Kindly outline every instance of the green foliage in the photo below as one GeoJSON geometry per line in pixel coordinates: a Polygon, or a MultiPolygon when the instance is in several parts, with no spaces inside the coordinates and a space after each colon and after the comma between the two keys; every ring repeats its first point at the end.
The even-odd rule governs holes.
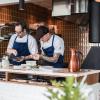
{"type": "Polygon", "coordinates": [[[86,100],[82,95],[80,92],[80,87],[79,89],[80,83],[75,84],[75,83],[74,79],[75,81],[74,77],[70,77],[72,76],[68,77],[65,79],[66,80],[60,83],[55,82],[57,81],[52,81],[52,84],[57,88],[55,89],[57,90],[53,89],[48,88],[48,92],[51,94],[48,96],[49,100],[86,100]]]}

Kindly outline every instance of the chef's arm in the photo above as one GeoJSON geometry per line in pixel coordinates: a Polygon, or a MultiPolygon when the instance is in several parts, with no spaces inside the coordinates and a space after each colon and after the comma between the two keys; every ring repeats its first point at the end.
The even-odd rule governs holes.
{"type": "Polygon", "coordinates": [[[55,62],[56,63],[58,61],[60,54],[54,54],[53,57],[48,57],[44,55],[42,55],[41,54],[40,59],[42,59],[49,62],[55,62]]]}
{"type": "Polygon", "coordinates": [[[24,60],[32,59],[32,55],[31,54],[27,56],[24,56],[24,60]]]}
{"type": "Polygon", "coordinates": [[[7,48],[7,51],[6,52],[8,55],[13,54],[16,56],[17,55],[17,51],[16,50],[11,48],[7,48]]]}

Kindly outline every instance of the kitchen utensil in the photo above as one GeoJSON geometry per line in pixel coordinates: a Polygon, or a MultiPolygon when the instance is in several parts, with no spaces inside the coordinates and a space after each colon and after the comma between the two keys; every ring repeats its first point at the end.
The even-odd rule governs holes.
{"type": "Polygon", "coordinates": [[[24,58],[23,56],[17,57],[13,54],[12,54],[10,55],[9,56],[9,60],[15,61],[17,62],[21,62],[25,59],[24,58]]]}

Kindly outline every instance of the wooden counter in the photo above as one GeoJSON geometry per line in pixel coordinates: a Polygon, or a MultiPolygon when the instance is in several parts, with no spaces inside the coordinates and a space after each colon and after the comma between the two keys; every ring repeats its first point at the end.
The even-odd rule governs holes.
{"type": "Polygon", "coordinates": [[[5,80],[8,81],[14,76],[11,74],[24,74],[29,75],[27,74],[32,75],[38,76],[36,75],[41,76],[47,76],[55,78],[58,77],[64,77],[64,78],[68,76],[73,76],[77,78],[78,79],[82,78],[83,76],[87,76],[88,83],[94,83],[98,82],[99,78],[99,74],[98,74],[100,71],[100,70],[88,70],[90,69],[83,70],[79,71],[81,72],[76,72],[72,73],[68,72],[68,69],[57,69],[53,68],[52,70],[48,71],[44,71],[37,69],[27,70],[23,70],[9,69],[0,69],[0,72],[4,72],[6,75],[5,76],[5,80]]]}

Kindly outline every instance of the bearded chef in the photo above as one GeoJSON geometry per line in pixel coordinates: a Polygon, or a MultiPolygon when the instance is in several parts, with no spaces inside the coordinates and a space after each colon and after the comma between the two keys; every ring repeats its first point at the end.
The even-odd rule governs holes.
{"type": "Polygon", "coordinates": [[[10,63],[16,65],[18,65],[25,64],[27,60],[31,59],[32,55],[36,53],[38,53],[37,43],[36,42],[35,38],[34,38],[30,35],[28,34],[26,24],[25,23],[17,22],[15,25],[15,32],[11,37],[9,43],[8,42],[7,52],[9,55],[12,54],[16,57],[23,58],[18,62],[19,61],[10,60],[10,63]]]}

